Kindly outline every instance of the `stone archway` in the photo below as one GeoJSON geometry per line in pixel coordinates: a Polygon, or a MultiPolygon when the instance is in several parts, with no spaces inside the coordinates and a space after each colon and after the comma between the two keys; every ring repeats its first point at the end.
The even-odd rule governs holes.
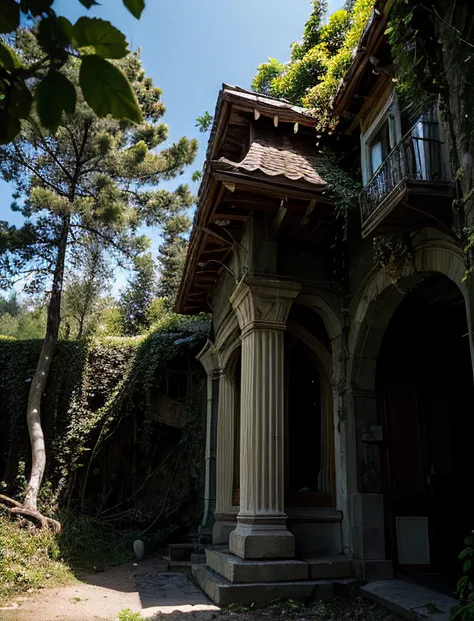
{"type": "Polygon", "coordinates": [[[394,287],[382,269],[372,274],[360,290],[351,310],[351,330],[349,336],[349,360],[347,378],[350,383],[350,398],[346,399],[347,432],[351,433],[347,467],[356,474],[350,480],[348,504],[351,525],[350,544],[354,556],[360,563],[362,578],[379,577],[390,573],[390,567],[386,560],[386,542],[384,508],[384,485],[381,472],[381,451],[384,441],[384,431],[377,402],[376,380],[377,366],[383,340],[392,317],[405,297],[403,291],[409,291],[434,274],[444,275],[457,286],[464,299],[471,342],[471,365],[472,359],[471,308],[469,291],[462,281],[465,269],[461,251],[457,245],[446,239],[430,239],[425,237],[419,240],[414,259],[415,271],[400,282],[398,288],[394,287]]]}

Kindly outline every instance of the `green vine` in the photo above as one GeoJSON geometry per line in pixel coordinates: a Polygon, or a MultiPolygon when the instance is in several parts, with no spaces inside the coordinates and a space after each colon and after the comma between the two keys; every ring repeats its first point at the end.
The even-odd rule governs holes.
{"type": "Polygon", "coordinates": [[[473,169],[472,164],[465,165],[473,153],[474,123],[472,112],[474,104],[474,63],[473,18],[469,10],[469,3],[461,0],[446,14],[441,14],[442,4],[429,1],[405,2],[395,0],[390,13],[390,20],[386,31],[395,63],[396,87],[403,114],[413,122],[424,112],[438,105],[449,135],[451,167],[453,173],[455,192],[453,207],[461,244],[464,250],[466,266],[466,279],[474,270],[474,227],[471,214],[474,196],[473,169]]]}
{"type": "MultiPolygon", "coordinates": [[[[202,496],[205,407],[205,384],[201,367],[194,358],[207,336],[208,322],[206,318],[171,317],[161,323],[160,329],[144,337],[124,339],[104,338],[87,342],[60,342],[45,395],[43,415],[48,451],[48,467],[41,497],[42,509],[50,515],[73,506],[105,523],[124,528],[142,528],[161,515],[157,528],[175,519],[175,526],[195,520],[196,506],[202,496]],[[165,493],[179,453],[181,462],[170,491],[165,493]],[[169,411],[172,415],[171,428],[166,417],[169,411]],[[187,511],[186,506],[193,506],[194,510],[187,511]]],[[[29,453],[27,431],[24,419],[28,386],[42,342],[30,341],[25,342],[2,339],[0,343],[0,391],[8,397],[0,405],[0,426],[2,455],[6,455],[2,487],[11,495],[20,494],[25,481],[24,472],[29,453]]]]}
{"type": "Polygon", "coordinates": [[[391,284],[397,287],[401,279],[414,271],[414,257],[411,240],[411,236],[407,235],[392,235],[376,236],[373,240],[373,254],[375,264],[382,268],[385,272],[390,280],[391,284]]]}

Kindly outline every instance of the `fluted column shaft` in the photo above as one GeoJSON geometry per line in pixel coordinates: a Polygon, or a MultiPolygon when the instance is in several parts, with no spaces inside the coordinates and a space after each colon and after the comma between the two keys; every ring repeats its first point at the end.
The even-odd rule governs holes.
{"type": "Polygon", "coordinates": [[[234,458],[234,438],[235,416],[235,390],[232,380],[226,372],[220,375],[219,392],[218,422],[217,435],[217,474],[216,497],[216,514],[222,514],[230,511],[233,503],[233,480],[234,458]]]}
{"type": "Polygon", "coordinates": [[[244,336],[242,342],[242,350],[241,439],[240,470],[241,474],[240,503],[240,516],[284,516],[284,432],[283,333],[282,329],[253,329],[244,336]]]}
{"type": "Polygon", "coordinates": [[[287,529],[284,508],[284,363],[283,342],[287,316],[293,300],[299,292],[299,285],[275,280],[250,279],[239,285],[231,298],[231,302],[237,315],[242,334],[241,432],[240,479],[240,510],[237,520],[237,528],[230,534],[229,547],[231,552],[242,558],[285,558],[294,556],[295,545],[293,536],[287,529]]]}

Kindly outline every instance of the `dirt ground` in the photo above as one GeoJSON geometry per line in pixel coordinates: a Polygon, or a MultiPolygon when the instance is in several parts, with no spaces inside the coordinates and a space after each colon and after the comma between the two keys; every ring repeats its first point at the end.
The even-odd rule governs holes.
{"type": "Polygon", "coordinates": [[[336,599],[326,604],[319,602],[310,607],[305,607],[292,603],[274,605],[262,610],[255,610],[246,608],[220,609],[212,604],[194,584],[188,575],[167,572],[167,562],[162,559],[148,559],[136,566],[129,564],[110,569],[102,573],[84,577],[74,585],[53,589],[46,589],[25,597],[17,597],[0,609],[0,621],[114,621],[119,612],[125,609],[141,613],[144,618],[155,618],[166,614],[166,621],[246,621],[273,621],[277,618],[292,621],[395,621],[395,617],[380,607],[359,598],[336,599]]]}

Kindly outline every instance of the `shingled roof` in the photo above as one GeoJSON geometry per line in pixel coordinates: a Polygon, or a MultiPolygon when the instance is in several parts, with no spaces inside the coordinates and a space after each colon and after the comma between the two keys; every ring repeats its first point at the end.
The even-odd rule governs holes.
{"type": "Polygon", "coordinates": [[[248,151],[242,161],[234,162],[226,158],[221,158],[214,162],[219,169],[229,167],[236,170],[242,170],[250,173],[259,172],[271,177],[280,176],[292,181],[302,181],[325,188],[327,184],[318,173],[318,159],[311,154],[305,152],[287,136],[272,136],[259,136],[254,138],[248,151]]]}

